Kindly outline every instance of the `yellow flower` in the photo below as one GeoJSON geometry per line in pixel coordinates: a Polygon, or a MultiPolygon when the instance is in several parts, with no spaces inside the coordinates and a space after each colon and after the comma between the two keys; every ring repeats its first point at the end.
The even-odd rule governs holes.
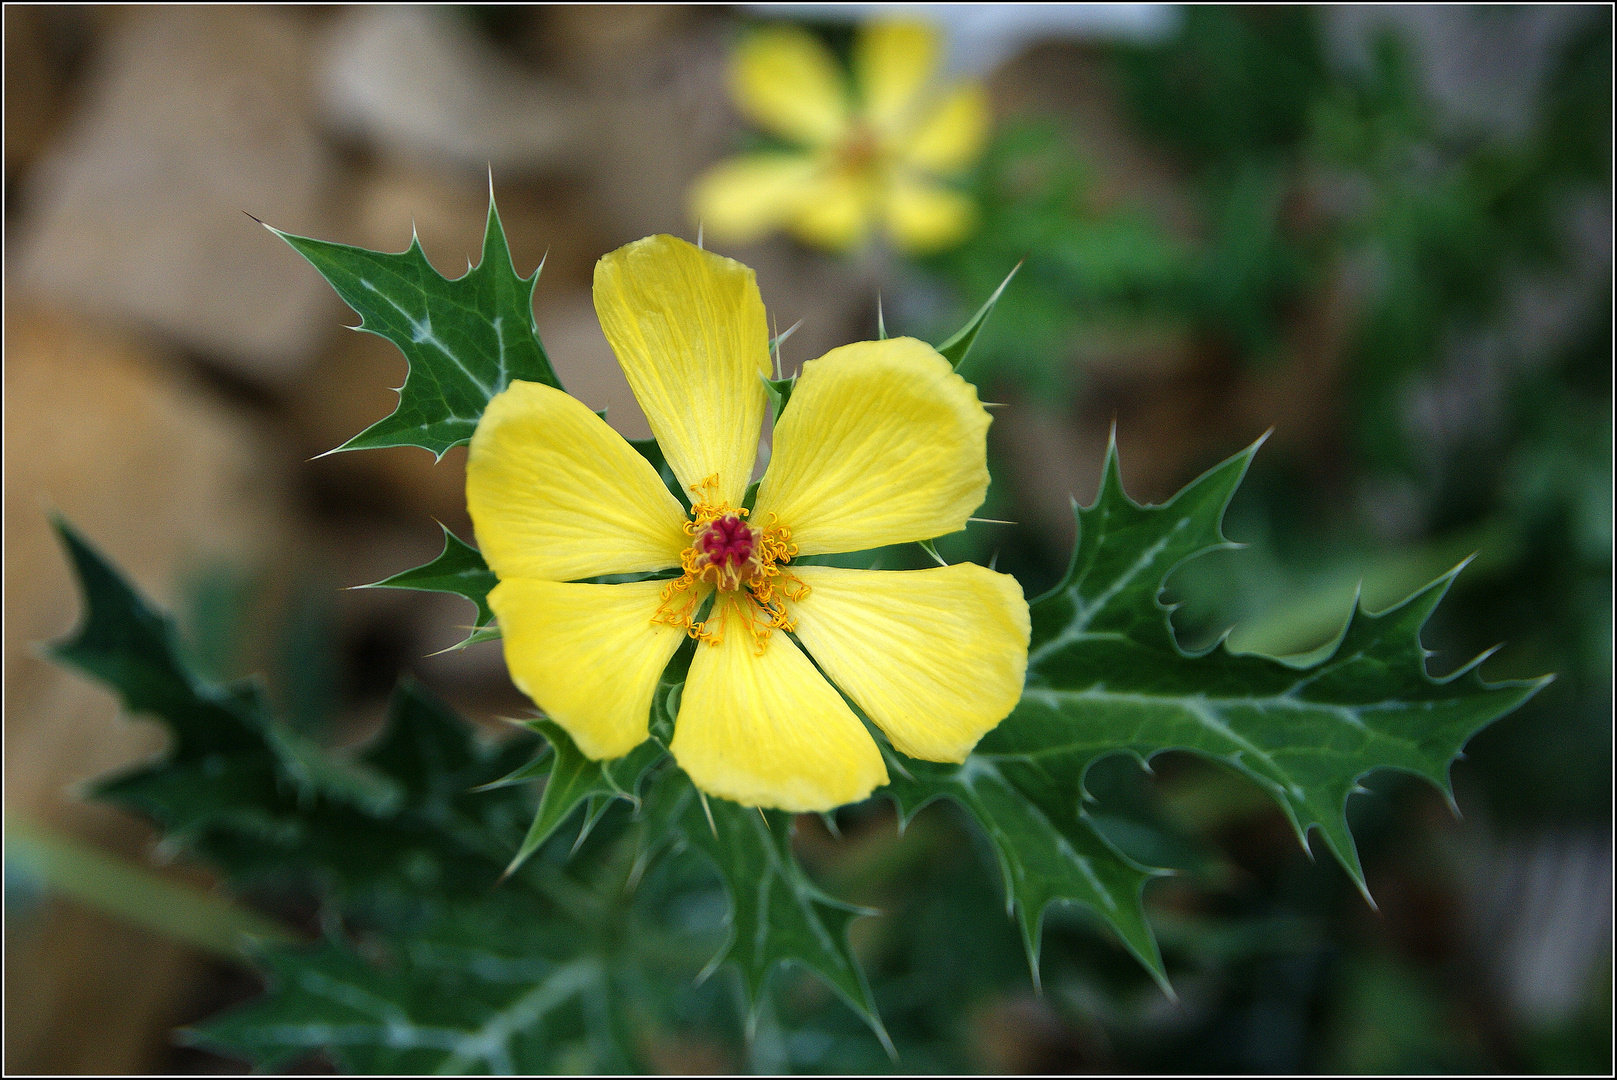
{"type": "Polygon", "coordinates": [[[500,581],[490,594],[513,681],[594,760],[621,757],[645,739],[659,677],[686,635],[700,639],[682,693],[670,751],[699,789],[740,803],[796,811],[824,810],[863,798],[888,779],[878,746],[837,689],[848,695],[905,755],[956,763],[1014,707],[1022,689],[1029,636],[1028,606],[1015,579],[969,563],[902,573],[801,565],[796,558],[926,539],[961,529],[986,490],[985,438],[990,419],[973,390],[932,347],[908,337],[846,345],[806,364],[774,432],[773,451],[751,512],[742,508],[760,438],[770,363],[765,315],[753,270],[669,236],[652,236],[608,254],[595,266],[594,297],[598,317],[672,470],[695,497],[688,515],[646,460],[583,403],[548,385],[517,381],[490,401],[470,444],[466,496],[482,553],[500,581]],[[680,568],[679,577],[600,585],[578,579],[680,568]]]}
{"type": "Polygon", "coordinates": [[[939,180],[970,165],[981,153],[989,124],[985,92],[973,81],[933,94],[939,46],[937,35],[923,24],[878,21],[861,28],[852,54],[856,97],[851,101],[835,61],[816,38],[799,27],[777,26],[753,34],[741,46],[732,61],[731,90],[737,105],[758,127],[805,149],[747,154],[722,162],[696,181],[691,194],[691,212],[711,237],[744,244],[784,227],[809,245],[840,252],[863,243],[878,220],[898,248],[918,253],[944,249],[962,240],[975,225],[975,205],[939,180]]]}

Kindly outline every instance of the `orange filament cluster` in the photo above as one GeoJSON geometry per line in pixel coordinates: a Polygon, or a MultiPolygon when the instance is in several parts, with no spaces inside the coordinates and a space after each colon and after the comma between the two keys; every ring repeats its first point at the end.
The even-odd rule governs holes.
{"type": "Polygon", "coordinates": [[[722,593],[739,593],[744,602],[740,606],[761,656],[774,629],[793,630],[796,626],[785,606],[786,601],[798,602],[808,595],[808,585],[782,567],[799,551],[791,541],[790,530],[778,524],[771,513],[769,525],[755,527],[745,520],[750,512],[714,498],[719,478],[715,475],[690,489],[697,498],[692,507],[692,519],[683,526],[694,542],[681,553],[682,576],[665,585],[653,622],[683,627],[691,637],[714,644],[721,642],[724,626],[709,627],[711,619],[698,622],[693,617],[701,598],[698,582],[710,583],[722,593]]]}

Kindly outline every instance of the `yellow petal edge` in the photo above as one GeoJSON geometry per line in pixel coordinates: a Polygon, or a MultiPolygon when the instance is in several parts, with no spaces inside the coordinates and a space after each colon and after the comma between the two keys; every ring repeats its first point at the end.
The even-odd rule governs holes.
{"type": "Polygon", "coordinates": [[[880,753],[873,739],[842,698],[784,633],[774,633],[762,655],[756,655],[753,636],[746,631],[738,601],[722,594],[714,612],[724,627],[720,644],[698,646],[685,685],[670,751],[699,790],[746,805],[800,812],[826,811],[864,798],[889,779],[880,753]]]}
{"type": "Polygon", "coordinates": [[[585,755],[596,760],[616,758],[628,753],[647,737],[650,709],[659,678],[686,634],[680,628],[652,622],[665,581],[646,581],[621,584],[561,583],[516,579],[502,581],[489,593],[489,602],[501,626],[506,662],[513,681],[535,704],[569,733],[585,755]]]}
{"type": "Polygon", "coordinates": [[[472,438],[467,463],[467,505],[483,557],[497,577],[565,581],[605,574],[652,571],[678,565],[681,550],[690,542],[682,528],[687,515],[647,460],[582,402],[546,384],[518,381],[490,400],[472,438]]]}
{"type": "Polygon", "coordinates": [[[753,270],[736,261],[710,253],[670,235],[656,235],[629,244],[599,259],[594,272],[594,302],[601,326],[672,470],[687,490],[716,474],[719,478],[717,496],[739,506],[751,478],[767,396],[761,378],[771,375],[766,315],[753,270]]]}
{"type": "Polygon", "coordinates": [[[799,639],[827,675],[860,706],[902,754],[930,761],[963,762],[977,742],[1014,708],[1023,690],[1030,631],[1028,606],[1017,579],[970,563],[915,571],[878,571],[806,566],[795,570],[811,591],[793,607],[799,639]]]}
{"type": "Polygon", "coordinates": [[[985,495],[989,479],[986,463],[986,433],[991,420],[974,391],[931,346],[910,337],[845,345],[805,364],[788,406],[776,426],[773,455],[759,490],[752,520],[766,523],[774,512],[803,555],[855,551],[889,544],[929,539],[961,529],[985,495]]]}

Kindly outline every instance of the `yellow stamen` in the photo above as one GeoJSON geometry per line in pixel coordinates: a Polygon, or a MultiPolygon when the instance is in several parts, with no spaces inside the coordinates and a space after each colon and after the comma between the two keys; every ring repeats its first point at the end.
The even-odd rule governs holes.
{"type": "Polygon", "coordinates": [[[779,524],[773,513],[768,524],[760,527],[739,524],[750,512],[713,497],[718,485],[717,474],[690,488],[695,497],[690,520],[683,526],[694,542],[681,553],[681,577],[667,583],[652,622],[682,627],[690,637],[715,645],[723,641],[723,621],[693,619],[698,602],[696,583],[706,581],[723,593],[741,593],[747,602],[740,605],[759,655],[763,653],[774,630],[794,631],[795,624],[786,607],[786,601],[799,602],[809,594],[809,588],[800,578],[783,568],[799,552],[789,529],[779,524]],[[740,544],[740,548],[723,548],[726,538],[740,544]],[[708,548],[717,535],[719,547],[708,548]],[[710,550],[722,551],[716,561],[710,550]],[[708,531],[719,521],[718,531],[708,531]],[[750,553],[745,545],[750,533],[750,553]]]}

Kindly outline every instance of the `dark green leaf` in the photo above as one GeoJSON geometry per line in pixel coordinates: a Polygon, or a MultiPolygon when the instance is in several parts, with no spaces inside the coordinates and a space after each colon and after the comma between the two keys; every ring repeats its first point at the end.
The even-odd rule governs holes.
{"type": "Polygon", "coordinates": [[[359,765],[322,755],[296,733],[270,723],[260,690],[248,682],[221,689],[203,684],[182,663],[172,622],[152,609],[91,546],[60,518],[54,522],[73,562],[88,609],[83,623],[71,640],[52,646],[51,656],[108,684],[129,712],[151,716],[169,729],[171,743],[159,758],[97,782],[91,789],[95,795],[155,816],[174,832],[190,832],[213,818],[231,820],[253,831],[267,827],[261,796],[285,786],[304,801],[322,796],[377,812],[396,805],[399,796],[391,782],[359,765]]]}
{"type": "Polygon", "coordinates": [[[1018,762],[1000,759],[978,752],[959,767],[903,759],[890,762],[892,782],[886,790],[898,806],[904,824],[923,806],[945,796],[966,808],[991,841],[1005,881],[1007,910],[1017,920],[1035,984],[1040,984],[1039,955],[1044,911],[1057,900],[1079,903],[1099,913],[1165,989],[1169,990],[1160,954],[1144,915],[1140,898],[1145,882],[1160,872],[1144,868],[1123,857],[1100,836],[1078,810],[1078,776],[1058,778],[1035,773],[1018,762]]]}
{"type": "MultiPolygon", "coordinates": [[[[937,347],[937,351],[942,355],[958,370],[1004,291],[1023,264],[1018,262],[965,326],[937,347]]],[[[885,337],[885,325],[879,327],[881,334],[885,337]]]]}
{"type": "Polygon", "coordinates": [[[483,250],[478,265],[458,279],[445,279],[428,263],[416,237],[404,252],[391,254],[302,237],[270,229],[303,255],[362,318],[359,329],[387,338],[403,352],[410,365],[395,412],[342,445],[339,450],[417,445],[438,455],[469,440],[488,401],[516,379],[560,385],[537,334],[532,312],[532,297],[539,271],[524,280],[516,273],[491,193],[483,250]]]}
{"type": "Polygon", "coordinates": [[[1264,657],[1231,654],[1220,645],[1196,655],[1179,648],[1160,597],[1166,577],[1189,558],[1230,545],[1221,532],[1222,516],[1258,444],[1209,471],[1162,507],[1139,506],[1123,493],[1113,441],[1095,505],[1078,510],[1079,539],[1065,581],[1031,606],[1032,630],[1027,689],[1013,713],[985,737],[963,767],[896,760],[890,792],[907,818],[933,797],[947,796],[970,811],[993,842],[1036,971],[1041,912],[1052,899],[1069,899],[1096,910],[1160,980],[1164,978],[1156,946],[1140,911],[1139,892],[1151,872],[1127,860],[1099,835],[1084,808],[1086,771],[1099,758],[1126,751],[1144,762],[1166,750],[1183,748],[1227,763],[1254,780],[1279,803],[1304,843],[1315,827],[1362,890],[1365,884],[1344,809],[1361,776],[1377,768],[1401,769],[1424,777],[1448,793],[1448,766],[1472,734],[1532,696],[1547,680],[1483,684],[1473,665],[1441,680],[1428,676],[1418,634],[1454,575],[1446,575],[1379,616],[1358,611],[1326,660],[1305,669],[1264,657]]]}
{"type": "Polygon", "coordinates": [[[599,963],[584,958],[561,964],[485,962],[481,968],[423,963],[407,954],[384,966],[370,963],[342,943],[328,941],[313,949],[273,949],[262,955],[273,976],[271,993],[183,1033],[186,1042],[253,1061],[263,1071],[277,1071],[315,1052],[326,1051],[343,1071],[378,1074],[524,1074],[564,1070],[545,1029],[558,1012],[601,989],[605,976],[599,963]]]}
{"type": "Polygon", "coordinates": [[[755,1023],[768,977],[776,965],[786,960],[801,963],[825,981],[872,1029],[891,1054],[892,1045],[878,1014],[866,977],[848,943],[848,926],[855,918],[872,912],[831,898],[811,882],[791,851],[792,816],[778,811],[762,811],[698,793],[681,771],[671,770],[659,778],[655,798],[647,801],[662,822],[677,827],[679,840],[705,854],[723,877],[732,904],[728,942],[709,965],[709,971],[728,961],[737,967],[755,1023]]]}
{"type": "Polygon", "coordinates": [[[451,593],[465,597],[476,605],[478,614],[475,628],[483,628],[494,618],[487,601],[488,594],[497,583],[497,577],[488,568],[479,551],[461,540],[440,523],[444,538],[444,547],[440,555],[427,564],[395,575],[378,582],[355,588],[392,588],[451,593]]]}
{"type": "Polygon", "coordinates": [[[622,798],[639,805],[639,788],[648,770],[666,755],[658,741],[649,738],[623,757],[607,761],[593,761],[581,752],[566,731],[552,720],[542,718],[529,721],[524,726],[544,737],[551,751],[487,787],[494,788],[547,776],[545,788],[531,826],[506,873],[514,871],[555,832],[582,802],[592,804],[580,835],[580,843],[612,798],[622,798]]]}
{"type": "Polygon", "coordinates": [[[1459,568],[1380,615],[1357,610],[1331,656],[1304,670],[1265,657],[1231,654],[1221,646],[1196,656],[1178,648],[1159,597],[1166,574],[1196,554],[1230,546],[1219,530],[1223,513],[1258,444],[1210,470],[1162,507],[1138,506],[1123,493],[1113,443],[1095,505],[1078,511],[1080,537],[1067,577],[1057,589],[1034,604],[1028,690],[1012,716],[985,739],[980,749],[987,754],[1026,758],[1041,773],[1073,775],[1102,754],[1125,749],[1145,759],[1166,749],[1189,749],[1231,764],[1264,787],[1280,804],[1302,839],[1315,827],[1362,890],[1363,876],[1343,811],[1360,777],[1375,768],[1398,768],[1424,777],[1448,794],[1448,767],[1470,735],[1521,704],[1549,680],[1485,684],[1471,666],[1439,680],[1428,675],[1418,634],[1459,568]]]}

